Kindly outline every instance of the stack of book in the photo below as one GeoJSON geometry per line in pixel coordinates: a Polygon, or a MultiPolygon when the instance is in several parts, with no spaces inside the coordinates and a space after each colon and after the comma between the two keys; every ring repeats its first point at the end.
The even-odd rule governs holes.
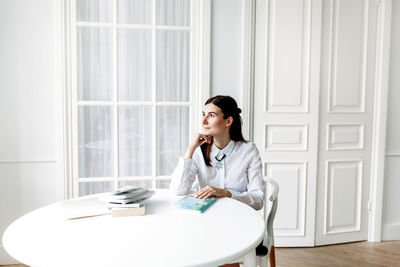
{"type": "Polygon", "coordinates": [[[130,216],[145,215],[145,209],[144,202],[153,196],[155,192],[145,188],[141,188],[130,186],[126,186],[108,194],[100,197],[99,200],[106,202],[108,207],[111,211],[112,217],[130,216]]]}

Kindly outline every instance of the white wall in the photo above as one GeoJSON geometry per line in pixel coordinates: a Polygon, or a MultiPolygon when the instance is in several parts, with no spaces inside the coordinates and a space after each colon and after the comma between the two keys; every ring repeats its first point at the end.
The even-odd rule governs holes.
{"type": "Polygon", "coordinates": [[[249,90],[251,78],[249,74],[250,63],[249,52],[250,40],[246,37],[250,34],[251,12],[250,1],[244,0],[211,0],[211,47],[210,78],[210,96],[221,95],[231,95],[237,102],[242,111],[243,126],[242,130],[245,139],[252,140],[251,131],[250,114],[252,107],[248,105],[251,97],[249,90]]]}
{"type": "Polygon", "coordinates": [[[400,36],[400,17],[397,15],[400,14],[400,1],[394,0],[392,3],[392,13],[391,40],[389,85],[388,106],[387,137],[386,149],[385,168],[384,197],[383,220],[382,224],[383,226],[382,238],[385,240],[400,240],[400,210],[399,206],[400,178],[400,128],[399,118],[400,110],[400,78],[399,74],[400,64],[400,36]]]}
{"type": "MultiPolygon", "coordinates": [[[[63,180],[57,179],[56,116],[56,99],[54,53],[55,38],[54,5],[53,0],[1,0],[0,5],[0,169],[0,239],[8,225],[15,219],[32,210],[64,198],[63,180]]],[[[15,262],[7,256],[0,243],[0,265],[15,262]]]]}
{"type": "Polygon", "coordinates": [[[240,92],[241,88],[241,70],[240,66],[241,60],[241,19],[242,17],[241,0],[212,0],[211,45],[211,95],[229,95],[236,99],[239,103],[241,100],[240,92]]]}

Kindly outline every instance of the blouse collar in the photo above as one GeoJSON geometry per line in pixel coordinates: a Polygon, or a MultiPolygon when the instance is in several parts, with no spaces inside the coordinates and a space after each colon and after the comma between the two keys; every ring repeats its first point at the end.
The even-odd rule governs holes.
{"type": "Polygon", "coordinates": [[[213,142],[212,148],[212,152],[211,153],[213,159],[220,151],[226,155],[227,158],[232,152],[235,144],[235,141],[231,140],[230,141],[223,149],[219,149],[213,142]]]}

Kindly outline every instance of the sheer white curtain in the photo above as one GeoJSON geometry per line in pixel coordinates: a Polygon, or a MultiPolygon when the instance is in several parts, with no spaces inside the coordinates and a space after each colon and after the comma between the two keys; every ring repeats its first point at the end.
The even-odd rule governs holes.
{"type": "MultiPolygon", "coordinates": [[[[152,187],[155,176],[170,175],[177,162],[178,157],[183,154],[188,143],[189,106],[178,103],[190,101],[190,0],[156,0],[155,15],[151,0],[117,0],[117,27],[113,28],[113,0],[76,0],[77,23],[77,54],[78,136],[79,178],[110,178],[109,181],[93,181],[80,183],[79,194],[83,195],[108,191],[129,184],[139,186],[152,187]],[[158,30],[153,24],[154,16],[157,25],[168,26],[158,30]],[[153,129],[154,109],[156,114],[156,129],[153,129]],[[156,130],[156,143],[152,143],[154,130],[156,130]],[[117,176],[127,181],[114,182],[117,176]],[[114,138],[118,138],[118,147],[114,147],[114,138]],[[117,35],[117,42],[112,38],[115,30],[117,35]],[[118,90],[117,99],[113,99],[115,90],[118,90]],[[114,166],[115,157],[118,157],[118,166],[114,166]],[[117,45],[117,55],[112,54],[117,45]],[[152,94],[154,85],[156,89],[156,95],[152,94]],[[113,65],[115,55],[118,63],[113,65]],[[95,22],[110,23],[100,25],[95,22]],[[114,121],[116,111],[118,121],[114,121]],[[152,161],[156,152],[156,162],[152,161]],[[113,76],[116,67],[116,77],[113,76]]],[[[167,187],[170,181],[157,180],[155,184],[160,188],[167,187]]]]}

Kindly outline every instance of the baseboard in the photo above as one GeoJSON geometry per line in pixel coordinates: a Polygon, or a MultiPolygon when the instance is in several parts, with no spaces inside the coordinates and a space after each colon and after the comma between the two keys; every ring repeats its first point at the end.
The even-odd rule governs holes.
{"type": "Polygon", "coordinates": [[[14,259],[10,256],[7,253],[4,248],[0,245],[0,265],[4,265],[17,264],[21,264],[21,263],[14,259]]]}
{"type": "Polygon", "coordinates": [[[393,224],[391,225],[385,225],[383,226],[382,235],[382,240],[400,240],[400,224],[393,224]]]}
{"type": "Polygon", "coordinates": [[[277,236],[279,237],[275,237],[274,240],[275,247],[315,247],[314,240],[307,239],[304,237],[298,237],[300,238],[295,237],[281,236],[277,236]]]}

